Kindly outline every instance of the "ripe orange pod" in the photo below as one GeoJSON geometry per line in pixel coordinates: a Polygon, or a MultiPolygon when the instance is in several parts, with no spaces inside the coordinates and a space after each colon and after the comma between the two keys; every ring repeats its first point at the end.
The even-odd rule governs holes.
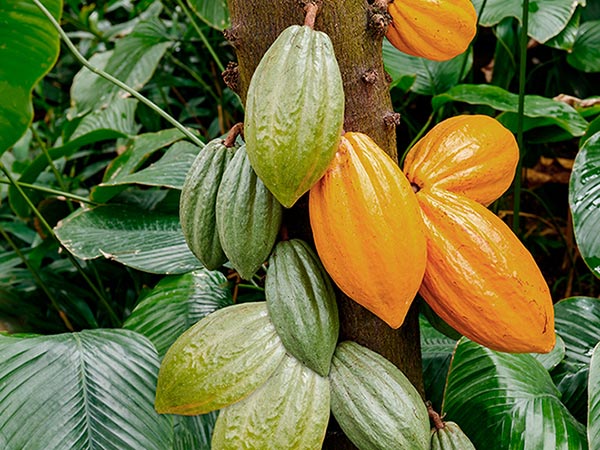
{"type": "Polygon", "coordinates": [[[466,337],[491,349],[508,352],[549,352],[555,345],[554,315],[553,304],[548,287],[532,256],[503,221],[482,205],[463,196],[440,189],[421,189],[417,194],[426,228],[428,257],[427,266],[420,293],[434,311],[450,325],[466,337]]]}
{"type": "Polygon", "coordinates": [[[397,48],[407,54],[426,58],[431,60],[442,61],[450,59],[464,52],[476,34],[477,14],[470,0],[396,0],[387,7],[392,20],[386,31],[386,37],[397,48]]]}
{"type": "Polygon", "coordinates": [[[403,322],[410,305],[420,286],[425,269],[426,257],[426,246],[423,224],[416,198],[410,184],[395,162],[367,135],[349,132],[342,136],[338,150],[325,175],[310,191],[309,209],[311,226],[317,250],[324,267],[339,287],[351,298],[374,313],[393,328],[398,328],[403,322]]]}
{"type": "Polygon", "coordinates": [[[485,205],[492,203],[506,191],[512,182],[519,157],[519,149],[513,134],[495,119],[485,115],[461,115],[443,121],[437,125],[420,140],[415,145],[406,156],[404,164],[404,171],[410,182],[422,188],[436,187],[460,194],[485,205]]]}

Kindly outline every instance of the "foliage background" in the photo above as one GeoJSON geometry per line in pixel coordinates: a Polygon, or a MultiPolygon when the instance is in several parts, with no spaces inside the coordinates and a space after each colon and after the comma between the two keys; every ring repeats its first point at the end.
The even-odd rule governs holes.
{"type": "MultiPolygon", "coordinates": [[[[178,335],[209,312],[232,303],[262,300],[263,270],[249,283],[242,283],[231,270],[204,271],[185,245],[178,221],[178,197],[187,169],[201,146],[192,144],[164,117],[81,66],[62,40],[56,65],[45,47],[31,57],[53,69],[38,82],[32,65],[7,66],[35,48],[19,49],[17,43],[31,25],[3,13],[11,2],[0,1],[0,13],[22,33],[0,35],[16,53],[0,63],[2,77],[32,89],[32,124],[22,130],[5,126],[18,141],[1,141],[0,158],[4,175],[0,181],[0,328],[18,335],[0,337],[0,404],[13,406],[0,409],[0,448],[21,449],[27,438],[32,448],[78,448],[78,442],[104,440],[119,448],[187,448],[208,448],[213,415],[196,418],[157,416],[151,407],[159,359],[178,335]],[[35,432],[25,438],[18,430],[26,422],[35,432]],[[113,440],[120,429],[127,429],[130,439],[113,440]],[[48,439],[57,428],[63,430],[59,438],[48,439]]],[[[513,226],[541,267],[557,303],[557,329],[562,339],[551,357],[497,354],[463,339],[458,342],[437,332],[422,318],[422,344],[427,395],[438,409],[444,408],[481,448],[536,448],[536,440],[523,443],[522,431],[539,427],[556,438],[556,448],[587,448],[586,425],[591,448],[599,448],[597,412],[599,393],[596,347],[600,330],[600,308],[597,303],[600,260],[598,177],[600,173],[600,54],[600,3],[596,0],[530,2],[525,77],[519,75],[521,12],[521,1],[473,1],[480,14],[479,32],[469,51],[448,62],[436,63],[401,54],[386,43],[383,50],[395,110],[403,116],[397,135],[400,155],[437,122],[460,113],[489,113],[517,133],[520,80],[524,81],[525,99],[522,179],[491,208],[513,226]],[[489,421],[503,427],[493,443],[472,420],[489,410],[489,421]],[[502,400],[511,407],[493,409],[502,400]],[[482,404],[466,401],[477,395],[482,404]]],[[[227,25],[226,9],[220,1],[106,1],[94,3],[44,1],[57,17],[62,5],[61,25],[82,55],[140,92],[190,130],[202,143],[225,133],[234,123],[244,120],[240,98],[222,81],[221,73],[236,54],[221,32],[227,25]]],[[[29,9],[32,4],[23,0],[14,3],[29,9]]]]}

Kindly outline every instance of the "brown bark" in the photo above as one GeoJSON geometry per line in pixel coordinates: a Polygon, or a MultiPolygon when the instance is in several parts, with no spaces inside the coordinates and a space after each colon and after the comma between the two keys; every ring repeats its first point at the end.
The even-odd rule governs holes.
{"type": "MultiPolygon", "coordinates": [[[[359,131],[368,134],[393,158],[397,159],[395,127],[399,118],[393,111],[381,55],[383,32],[387,19],[385,12],[379,9],[386,1],[349,0],[341,1],[323,0],[315,24],[315,30],[326,32],[332,40],[344,84],[346,106],[344,126],[345,131],[359,131]]],[[[291,24],[304,24],[304,13],[301,2],[297,0],[227,0],[231,13],[232,27],[225,35],[235,48],[238,60],[236,86],[240,96],[244,102],[252,75],[262,56],[281,31],[291,24]]],[[[340,310],[342,339],[351,339],[381,354],[398,366],[422,393],[423,389],[417,310],[412,309],[400,330],[393,330],[372,314],[339,292],[338,299],[340,310]]],[[[306,195],[295,207],[286,212],[285,225],[290,236],[312,241],[308,220],[306,195]]],[[[332,423],[324,448],[344,449],[353,447],[332,423]]],[[[373,261],[373,264],[385,264],[385,261],[373,261]]]]}

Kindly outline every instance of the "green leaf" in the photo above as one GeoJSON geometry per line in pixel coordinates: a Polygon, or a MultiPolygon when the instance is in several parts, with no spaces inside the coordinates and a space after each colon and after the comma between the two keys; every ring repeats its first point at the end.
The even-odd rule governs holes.
{"type": "Polygon", "coordinates": [[[556,336],[556,343],[554,348],[548,353],[532,353],[532,356],[542,364],[546,370],[550,371],[554,369],[558,364],[562,362],[565,356],[566,352],[566,348],[565,344],[563,340],[560,336],[556,336]]]}
{"type": "MultiPolygon", "coordinates": [[[[0,0],[0,62],[0,133],[0,155],[16,142],[25,132],[31,123],[33,118],[32,97],[32,90],[54,65],[59,53],[59,35],[49,20],[30,0],[0,0]]],[[[43,4],[56,19],[60,18],[62,10],[62,0],[44,0],[43,4]]]]}
{"type": "Polygon", "coordinates": [[[196,14],[199,17],[210,26],[222,31],[230,26],[229,10],[228,9],[226,0],[187,0],[187,2],[190,7],[196,14]]]}
{"type": "MultiPolygon", "coordinates": [[[[529,15],[528,34],[538,42],[544,43],[561,32],[565,27],[578,5],[585,5],[585,0],[531,0],[529,4],[529,15]]],[[[503,19],[507,17],[514,17],[521,20],[522,10],[522,0],[487,0],[485,7],[479,19],[479,23],[483,26],[489,27],[497,24],[503,19]]],[[[472,0],[476,10],[479,11],[484,0],[472,0]]]]}
{"type": "Polygon", "coordinates": [[[110,183],[110,185],[123,184],[139,184],[143,185],[167,187],[181,190],[187,173],[200,150],[197,146],[187,142],[177,142],[170,148],[160,160],[146,168],[132,174],[121,177],[117,180],[110,183]]]}
{"type": "Polygon", "coordinates": [[[589,371],[589,380],[588,384],[589,400],[588,425],[588,441],[590,449],[596,449],[600,448],[600,343],[593,350],[589,371]]]}
{"type": "MultiPolygon", "coordinates": [[[[138,132],[135,123],[135,110],[137,106],[137,99],[116,99],[109,107],[101,111],[94,112],[82,118],[72,134],[71,139],[62,145],[49,149],[48,154],[53,161],[63,157],[68,157],[72,155],[82,146],[106,140],[129,136],[138,132]]],[[[43,152],[31,162],[19,177],[19,181],[32,184],[49,165],[48,159],[43,152]]],[[[16,189],[12,185],[9,189],[9,197],[12,208],[19,215],[25,217],[29,214],[29,208],[16,189]]]]}
{"type": "Polygon", "coordinates": [[[286,356],[284,360],[268,380],[248,397],[221,410],[215,426],[212,442],[213,450],[238,448],[252,449],[287,450],[287,449],[310,450],[321,448],[327,427],[330,409],[330,397],[329,380],[320,376],[291,356],[286,356]]]}
{"type": "Polygon", "coordinates": [[[473,442],[476,448],[489,449],[551,449],[562,450],[586,449],[585,429],[568,411],[560,401],[560,395],[548,373],[541,364],[528,354],[510,354],[493,351],[463,338],[459,342],[452,361],[444,401],[444,410],[447,414],[446,420],[456,421],[473,442]]]}
{"type": "Polygon", "coordinates": [[[392,87],[397,86],[405,90],[409,89],[416,93],[426,95],[435,95],[446,91],[460,82],[469,71],[472,64],[472,52],[464,53],[450,60],[442,62],[431,61],[427,59],[413,56],[400,52],[385,39],[383,45],[383,55],[386,72],[392,77],[392,87]],[[461,77],[459,73],[466,57],[467,63],[461,77]]]}
{"type": "Polygon", "coordinates": [[[589,297],[572,297],[560,301],[555,306],[555,327],[557,332],[562,338],[565,344],[566,350],[564,363],[574,370],[589,366],[591,353],[600,339],[600,299],[589,297]]]}
{"type": "Polygon", "coordinates": [[[211,450],[211,439],[214,427],[217,417],[217,412],[212,412],[206,414],[194,416],[173,416],[174,426],[174,439],[173,450],[211,450]]]}
{"type": "Polygon", "coordinates": [[[587,140],[576,156],[569,184],[569,203],[573,219],[574,233],[579,250],[585,262],[595,276],[600,278],[600,233],[597,226],[600,220],[600,133],[597,133],[587,140]]]}
{"type": "MultiPolygon", "coordinates": [[[[166,50],[172,43],[168,36],[164,24],[156,17],[137,23],[131,33],[123,38],[118,40],[110,57],[101,60],[105,65],[104,70],[131,87],[137,90],[141,89],[152,76],[159,62],[166,50]]],[[[105,79],[93,74],[86,68],[82,68],[80,72],[74,78],[71,90],[71,98],[73,106],[69,114],[74,117],[82,115],[91,110],[97,110],[105,108],[117,98],[122,97],[124,93],[115,85],[105,79]]]]}
{"type": "Polygon", "coordinates": [[[151,343],[144,337],[127,330],[99,330],[39,337],[19,338],[8,337],[0,339],[0,433],[4,440],[3,449],[56,450],[94,448],[110,450],[169,449],[172,445],[172,423],[167,417],[158,415],[152,407],[158,370],[157,354],[151,343]]]}
{"type": "Polygon", "coordinates": [[[444,390],[450,363],[457,341],[446,336],[435,329],[423,315],[419,316],[420,330],[421,350],[423,369],[423,378],[426,396],[427,400],[431,401],[434,408],[437,411],[441,410],[444,390]]]}
{"type": "Polygon", "coordinates": [[[594,348],[600,339],[600,299],[588,297],[573,297],[562,300],[555,305],[555,323],[556,331],[564,341],[566,349],[564,360],[553,370],[552,375],[555,382],[562,395],[562,401],[578,419],[585,420],[586,415],[587,379],[591,355],[594,348]]]}
{"type": "Polygon", "coordinates": [[[61,221],[55,229],[57,236],[63,245],[77,257],[86,260],[103,256],[134,268],[151,273],[171,274],[184,273],[201,267],[200,263],[189,250],[183,236],[177,215],[145,210],[131,206],[119,205],[107,205],[88,210],[80,209],[61,221]]]}
{"type": "Polygon", "coordinates": [[[566,26],[559,34],[548,41],[544,45],[564,50],[570,51],[572,50],[576,40],[581,19],[581,10],[579,7],[573,15],[566,26]]]}
{"type": "Polygon", "coordinates": [[[123,153],[116,157],[107,168],[103,179],[103,183],[93,188],[90,196],[92,200],[102,203],[106,202],[125,189],[127,185],[120,182],[132,174],[155,152],[160,149],[177,141],[184,137],[178,129],[167,129],[154,133],[147,133],[135,136],[131,141],[123,153]]]}
{"type": "Polygon", "coordinates": [[[165,277],[149,292],[135,308],[124,324],[124,328],[130,329],[144,335],[152,341],[161,357],[181,334],[201,319],[216,310],[232,304],[231,294],[226,277],[218,271],[210,271],[202,269],[182,275],[165,277]]]}
{"type": "Polygon", "coordinates": [[[589,125],[587,130],[584,136],[580,139],[579,146],[582,147],[591,137],[600,132],[600,116],[594,119],[589,125]]]}
{"type": "Polygon", "coordinates": [[[574,67],[584,72],[600,72],[600,20],[596,20],[583,23],[578,29],[576,38],[571,52],[567,56],[567,62],[574,67]]]}
{"type": "Polygon", "coordinates": [[[240,304],[221,309],[201,320],[177,339],[164,357],[159,374],[155,407],[160,413],[191,415],[204,413],[223,408],[244,398],[263,384],[274,372],[284,359],[286,351],[268,316],[266,304],[262,302],[240,304]]]}
{"type": "MultiPolygon", "coordinates": [[[[518,110],[518,95],[509,92],[499,87],[490,85],[473,85],[463,84],[451,88],[448,92],[438,95],[432,99],[432,104],[435,111],[448,102],[455,101],[478,105],[486,105],[498,110],[517,114],[518,110]]],[[[582,136],[586,131],[588,124],[574,108],[562,102],[535,95],[525,95],[525,116],[531,118],[544,118],[544,125],[549,123],[557,125],[575,136],[582,136]]]]}

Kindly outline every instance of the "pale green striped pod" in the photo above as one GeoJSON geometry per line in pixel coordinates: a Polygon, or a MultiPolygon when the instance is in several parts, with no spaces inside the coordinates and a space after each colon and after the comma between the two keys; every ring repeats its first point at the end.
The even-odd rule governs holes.
{"type": "Polygon", "coordinates": [[[244,128],[248,154],[253,167],[266,186],[285,207],[290,207],[322,177],[336,152],[342,128],[344,112],[344,94],[342,80],[330,38],[325,33],[314,30],[307,26],[294,25],[285,29],[266,52],[256,69],[249,86],[246,103],[246,114],[244,128]]]}
{"type": "Polygon", "coordinates": [[[222,247],[231,264],[243,279],[250,279],[258,269],[268,258],[277,237],[282,218],[282,208],[280,204],[256,175],[250,164],[245,148],[242,146],[231,161],[224,174],[217,194],[216,211],[217,230],[222,247]]]}
{"type": "Polygon", "coordinates": [[[228,148],[223,143],[223,139],[218,138],[209,142],[204,149],[200,151],[187,174],[181,193],[179,212],[182,229],[186,241],[191,251],[202,263],[208,270],[213,270],[221,266],[227,259],[222,249],[217,231],[215,209],[218,188],[222,177],[238,146],[228,148]]]}
{"type": "Polygon", "coordinates": [[[289,352],[318,374],[325,376],[329,374],[332,357],[337,343],[339,331],[339,319],[335,295],[331,282],[318,257],[305,242],[296,239],[279,242],[269,260],[269,267],[265,283],[265,294],[269,314],[282,341],[289,352]]]}
{"type": "Polygon", "coordinates": [[[384,450],[397,449],[430,450],[429,416],[425,405],[416,389],[399,369],[382,356],[354,342],[346,341],[338,345],[333,358],[330,376],[331,390],[331,404],[332,412],[345,434],[361,450],[384,450]]]}
{"type": "Polygon", "coordinates": [[[473,444],[460,428],[455,422],[444,422],[444,427],[439,429],[435,428],[431,430],[431,450],[476,450],[473,444]]]}

